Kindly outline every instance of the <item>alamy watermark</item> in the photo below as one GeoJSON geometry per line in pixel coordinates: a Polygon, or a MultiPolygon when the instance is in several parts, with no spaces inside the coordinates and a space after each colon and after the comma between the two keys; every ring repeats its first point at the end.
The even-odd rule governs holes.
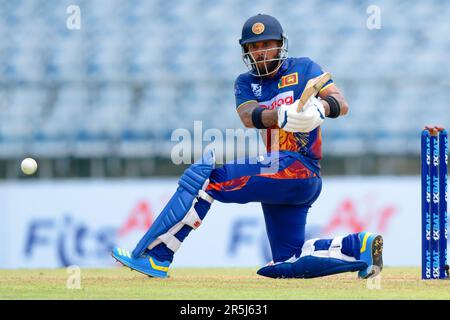
{"type": "Polygon", "coordinates": [[[208,151],[214,150],[215,154],[215,164],[221,164],[230,163],[248,165],[256,164],[261,166],[262,173],[274,173],[278,171],[279,165],[277,158],[280,140],[286,139],[286,133],[276,129],[267,130],[243,129],[227,129],[223,130],[215,128],[210,128],[203,130],[202,121],[194,121],[192,130],[185,128],[179,128],[173,131],[171,137],[171,141],[176,143],[171,149],[171,162],[177,165],[184,164],[190,164],[199,159],[208,151]],[[266,145],[271,145],[269,154],[266,149],[266,145]]]}
{"type": "Polygon", "coordinates": [[[80,267],[76,265],[72,265],[72,266],[67,267],[66,272],[68,276],[66,283],[66,288],[69,289],[81,289],[81,271],[80,267]]]}
{"type": "Polygon", "coordinates": [[[366,25],[369,30],[380,29],[381,29],[381,9],[379,6],[375,5],[371,5],[367,7],[366,12],[369,15],[366,21],[366,25]]]}
{"type": "Polygon", "coordinates": [[[66,8],[66,12],[69,16],[66,20],[66,25],[67,29],[72,30],[80,30],[81,28],[81,10],[79,6],[77,5],[71,5],[66,8]]]}
{"type": "MultiPolygon", "coordinates": [[[[378,273],[375,277],[367,279],[366,286],[368,290],[381,290],[381,275],[380,270],[375,271],[378,273]]],[[[373,266],[374,270],[375,268],[379,269],[379,267],[377,266],[373,266]]]]}

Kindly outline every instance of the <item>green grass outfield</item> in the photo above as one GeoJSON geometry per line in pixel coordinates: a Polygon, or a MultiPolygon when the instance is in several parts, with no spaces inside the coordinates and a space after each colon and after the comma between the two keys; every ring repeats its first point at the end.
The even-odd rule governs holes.
{"type": "Polygon", "coordinates": [[[0,299],[170,299],[174,300],[183,299],[191,300],[204,299],[237,300],[272,299],[450,299],[450,281],[444,280],[420,281],[419,268],[388,268],[381,273],[380,289],[368,289],[367,281],[357,279],[356,272],[314,279],[268,279],[256,275],[256,268],[220,268],[196,269],[178,268],[170,269],[170,279],[161,279],[149,278],[139,273],[123,268],[97,269],[81,269],[81,289],[66,289],[67,276],[66,269],[0,270],[0,299]]]}

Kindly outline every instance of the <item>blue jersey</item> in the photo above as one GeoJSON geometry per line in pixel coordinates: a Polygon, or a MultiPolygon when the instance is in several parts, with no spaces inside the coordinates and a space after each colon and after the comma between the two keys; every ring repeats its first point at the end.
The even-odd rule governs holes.
{"type": "MultiPolygon", "coordinates": [[[[235,82],[236,109],[252,101],[256,101],[261,107],[269,109],[275,109],[284,104],[290,104],[299,99],[308,81],[322,74],[323,72],[320,66],[307,57],[300,58],[288,58],[282,65],[273,78],[264,78],[252,76],[249,72],[239,75],[235,82]]],[[[322,146],[321,129],[319,127],[308,133],[299,133],[287,132],[276,126],[268,129],[263,136],[268,152],[276,150],[296,152],[309,159],[316,167],[320,167],[318,162],[322,157],[322,146]],[[273,134],[273,129],[278,132],[278,136],[273,134]]],[[[333,80],[330,80],[323,89],[331,84],[333,80]]]]}

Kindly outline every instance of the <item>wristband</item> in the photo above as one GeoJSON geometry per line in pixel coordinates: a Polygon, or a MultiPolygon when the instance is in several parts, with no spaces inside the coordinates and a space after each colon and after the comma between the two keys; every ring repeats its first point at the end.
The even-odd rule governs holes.
{"type": "Polygon", "coordinates": [[[255,128],[260,129],[264,129],[269,128],[263,124],[262,119],[262,113],[265,109],[261,107],[256,107],[252,112],[252,122],[255,128]]]}
{"type": "Polygon", "coordinates": [[[337,118],[340,114],[340,105],[337,99],[332,96],[327,96],[324,100],[329,104],[329,108],[330,110],[329,115],[326,116],[329,118],[337,118]]]}

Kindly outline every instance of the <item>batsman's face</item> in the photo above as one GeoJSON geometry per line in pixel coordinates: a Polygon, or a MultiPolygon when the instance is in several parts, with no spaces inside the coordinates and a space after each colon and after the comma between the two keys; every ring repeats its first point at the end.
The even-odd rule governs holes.
{"type": "Polygon", "coordinates": [[[247,48],[252,57],[255,62],[257,67],[262,73],[273,70],[277,67],[278,63],[278,59],[280,47],[280,42],[276,40],[267,40],[265,41],[257,42],[248,44],[247,48]]]}

